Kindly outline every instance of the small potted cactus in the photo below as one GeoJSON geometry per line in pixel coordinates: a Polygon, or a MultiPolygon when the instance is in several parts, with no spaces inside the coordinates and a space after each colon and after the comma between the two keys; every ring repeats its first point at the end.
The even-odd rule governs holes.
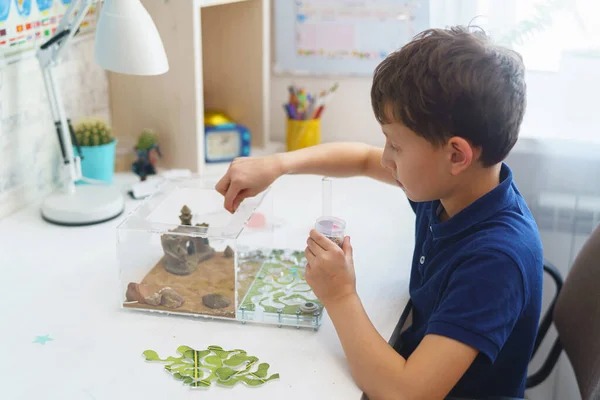
{"type": "MultiPolygon", "coordinates": [[[[115,168],[115,156],[117,140],[113,136],[110,127],[103,121],[99,119],[87,119],[77,123],[74,128],[74,133],[81,150],[81,167],[83,177],[90,179],[108,182],[112,182],[115,168]]],[[[75,145],[74,151],[77,155],[77,148],[75,145]]]]}
{"type": "Polygon", "coordinates": [[[156,165],[157,161],[161,156],[157,135],[155,131],[151,129],[144,129],[138,139],[135,149],[137,155],[137,159],[132,165],[132,171],[139,176],[141,181],[145,181],[149,175],[153,175],[156,174],[156,165]]]}

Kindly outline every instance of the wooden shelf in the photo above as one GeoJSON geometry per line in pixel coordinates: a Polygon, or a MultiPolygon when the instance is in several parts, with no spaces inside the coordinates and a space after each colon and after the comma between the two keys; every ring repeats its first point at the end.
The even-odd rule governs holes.
{"type": "Polygon", "coordinates": [[[252,135],[252,147],[263,148],[269,136],[269,114],[270,0],[179,0],[175,1],[153,0],[142,0],[143,4],[151,15],[159,31],[168,56],[170,68],[166,74],[158,76],[134,76],[109,73],[109,96],[113,131],[118,138],[137,137],[145,127],[156,129],[163,156],[161,163],[166,168],[182,168],[201,173],[205,167],[204,156],[204,109],[214,109],[223,111],[235,121],[248,127],[252,135]]]}
{"type": "Polygon", "coordinates": [[[249,1],[247,0],[199,0],[200,6],[201,7],[208,7],[218,5],[223,5],[231,3],[246,1],[249,1]]]}

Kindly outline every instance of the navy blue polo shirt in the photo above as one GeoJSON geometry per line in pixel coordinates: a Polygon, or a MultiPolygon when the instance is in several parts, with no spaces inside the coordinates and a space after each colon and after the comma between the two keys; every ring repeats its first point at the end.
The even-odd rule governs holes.
{"type": "Polygon", "coordinates": [[[528,364],[530,360],[540,318],[543,276],[543,253],[539,232],[531,213],[513,181],[511,169],[504,163],[501,168],[500,185],[445,222],[440,222],[438,215],[442,209],[440,201],[411,203],[416,215],[416,242],[410,280],[410,294],[413,305],[413,324],[401,336],[401,340],[395,347],[403,357],[408,358],[427,334],[436,334],[451,338],[476,348],[480,354],[449,395],[457,397],[480,398],[491,396],[523,397],[528,364]]]}

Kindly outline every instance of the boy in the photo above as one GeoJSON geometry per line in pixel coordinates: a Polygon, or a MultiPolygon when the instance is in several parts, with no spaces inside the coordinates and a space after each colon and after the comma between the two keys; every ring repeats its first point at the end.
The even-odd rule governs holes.
{"type": "Polygon", "coordinates": [[[372,326],[356,292],[350,239],[345,237],[342,250],[313,229],[310,233],[305,251],[308,262],[305,278],[327,310],[341,341],[355,381],[370,399],[417,399],[523,397],[527,369],[536,335],[541,305],[543,255],[541,241],[532,215],[512,180],[511,170],[503,161],[516,142],[525,107],[524,67],[520,55],[489,43],[483,33],[457,28],[427,30],[382,62],[375,71],[371,94],[373,110],[386,138],[385,149],[350,143],[327,144],[258,159],[248,158],[235,160],[216,188],[225,198],[225,208],[233,212],[245,197],[257,195],[282,174],[318,174],[339,177],[365,175],[403,188],[416,214],[416,242],[410,280],[410,294],[413,307],[413,322],[396,343],[388,344],[372,326]]]}

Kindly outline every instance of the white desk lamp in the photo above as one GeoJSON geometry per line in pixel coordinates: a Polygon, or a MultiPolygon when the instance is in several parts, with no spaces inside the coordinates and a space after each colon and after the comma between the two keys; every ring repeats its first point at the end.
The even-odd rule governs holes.
{"type": "MultiPolygon", "coordinates": [[[[63,168],[61,172],[61,189],[47,197],[42,206],[42,216],[46,221],[62,225],[76,226],[94,224],[110,220],[120,215],[125,207],[122,192],[106,184],[92,184],[74,185],[77,181],[82,179],[80,157],[73,152],[73,142],[78,146],[70,122],[66,117],[53,69],[57,64],[60,54],[77,31],[94,0],[73,0],[68,8],[55,33],[37,52],[58,136],[63,159],[63,168]]],[[[105,0],[100,13],[95,36],[95,62],[104,69],[123,74],[144,75],[156,75],[164,73],[169,69],[167,58],[162,42],[155,25],[150,16],[139,0],[105,0]]]]}

